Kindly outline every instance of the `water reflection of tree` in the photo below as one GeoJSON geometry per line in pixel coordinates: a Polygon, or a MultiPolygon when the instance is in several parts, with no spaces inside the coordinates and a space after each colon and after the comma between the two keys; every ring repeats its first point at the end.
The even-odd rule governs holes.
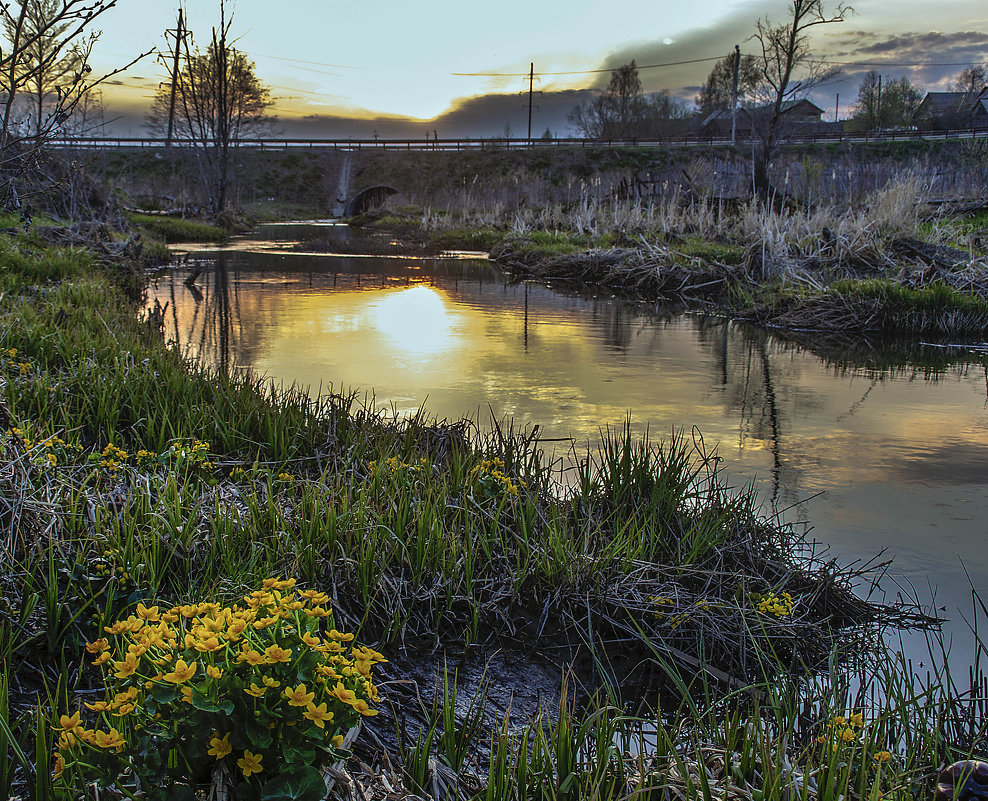
{"type": "Polygon", "coordinates": [[[256,293],[246,293],[249,308],[245,310],[236,271],[231,274],[231,266],[225,254],[221,254],[205,263],[196,285],[182,282],[177,274],[171,274],[169,289],[172,312],[170,336],[188,356],[199,358],[223,371],[248,369],[259,349],[262,325],[255,325],[268,317],[256,293]]]}
{"type": "MultiPolygon", "coordinates": [[[[776,504],[782,494],[792,498],[798,489],[802,470],[797,460],[786,454],[786,434],[791,428],[792,420],[787,418],[787,411],[793,404],[792,392],[799,392],[798,368],[793,349],[763,331],[747,330],[726,320],[700,319],[697,330],[702,346],[716,358],[719,380],[727,407],[738,415],[738,450],[742,451],[754,440],[764,443],[771,455],[772,502],[776,504]]],[[[801,404],[813,404],[812,398],[802,397],[801,404]]]]}

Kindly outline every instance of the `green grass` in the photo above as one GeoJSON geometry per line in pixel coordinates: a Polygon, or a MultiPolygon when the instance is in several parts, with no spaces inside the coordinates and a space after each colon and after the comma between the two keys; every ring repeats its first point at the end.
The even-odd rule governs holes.
{"type": "Polygon", "coordinates": [[[688,256],[701,258],[708,261],[731,265],[737,265],[743,262],[747,247],[736,244],[729,244],[714,242],[693,237],[688,237],[683,242],[676,245],[675,250],[688,256]]]}
{"type": "Polygon", "coordinates": [[[229,232],[223,228],[203,222],[170,217],[130,213],[126,216],[130,221],[152,236],[167,243],[180,242],[222,242],[229,236],[229,232]]]}
{"type": "Polygon", "coordinates": [[[895,320],[897,326],[907,330],[911,326],[919,325],[918,331],[925,329],[931,320],[947,315],[957,315],[982,320],[988,319],[988,301],[968,292],[963,292],[943,283],[937,283],[917,288],[908,287],[888,279],[846,280],[835,281],[829,289],[834,292],[850,298],[859,298],[877,305],[885,315],[895,320]]]}

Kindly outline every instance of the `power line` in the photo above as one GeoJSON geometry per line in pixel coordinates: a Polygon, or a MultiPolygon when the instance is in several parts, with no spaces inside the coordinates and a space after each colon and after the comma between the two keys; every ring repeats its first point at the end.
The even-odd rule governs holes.
{"type": "MultiPolygon", "coordinates": [[[[900,62],[878,61],[835,61],[828,59],[804,59],[809,63],[831,64],[837,66],[879,66],[902,67],[966,67],[981,63],[976,61],[962,62],[900,62]]],[[[708,57],[647,65],[636,65],[637,70],[657,69],[723,60],[724,56],[712,56],[708,57]]],[[[514,77],[529,78],[529,73],[471,72],[454,72],[450,75],[462,77],[514,77]]],[[[596,68],[582,70],[549,72],[540,72],[540,76],[559,76],[597,74],[614,72],[614,68],[596,68]]],[[[741,54],[757,56],[759,54],[741,54]]]]}
{"type": "MultiPolygon", "coordinates": [[[[710,57],[648,65],[635,66],[639,70],[653,69],[722,60],[723,56],[710,57]]],[[[539,76],[561,76],[605,73],[614,72],[613,68],[597,68],[584,70],[551,72],[541,72],[539,76]]],[[[528,78],[530,73],[475,73],[455,72],[450,75],[465,77],[519,77],[528,78]]]]}
{"type": "Polygon", "coordinates": [[[327,67],[337,69],[362,70],[366,68],[347,65],[342,65],[315,61],[298,59],[291,58],[260,53],[253,53],[252,56],[274,59],[275,60],[308,65],[327,67]]]}

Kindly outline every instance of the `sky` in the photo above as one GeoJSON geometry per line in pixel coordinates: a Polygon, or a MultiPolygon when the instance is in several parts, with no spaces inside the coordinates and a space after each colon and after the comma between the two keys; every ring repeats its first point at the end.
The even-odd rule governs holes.
{"type": "MultiPolygon", "coordinates": [[[[434,132],[442,138],[497,135],[509,127],[514,137],[527,135],[529,65],[535,67],[533,134],[570,135],[565,113],[609,80],[609,70],[635,58],[644,88],[693,100],[714,62],[740,44],[742,52],[754,52],[750,37],[757,19],[784,20],[787,3],[781,0],[706,0],[702,3],[665,0],[577,0],[557,1],[511,0],[480,4],[459,0],[348,2],[329,0],[227,0],[236,45],[254,60],[259,77],[271,90],[279,134],[304,137],[423,136],[434,132]]],[[[813,99],[833,117],[838,94],[841,115],[848,113],[864,71],[874,68],[891,78],[904,75],[928,90],[942,89],[965,65],[988,61],[988,4],[982,0],[942,0],[938,4],[916,0],[857,0],[844,23],[815,28],[812,39],[814,51],[841,65],[843,76],[819,89],[813,99]]],[[[117,6],[98,19],[102,34],[94,50],[93,67],[101,72],[117,67],[145,51],[166,48],[165,30],[175,27],[179,0],[118,0],[117,6]]],[[[157,85],[168,76],[165,64],[151,55],[121,75],[103,91],[106,115],[114,135],[144,135],[143,116],[157,85]]],[[[197,42],[204,44],[219,19],[219,0],[184,0],[187,23],[197,42]]]]}

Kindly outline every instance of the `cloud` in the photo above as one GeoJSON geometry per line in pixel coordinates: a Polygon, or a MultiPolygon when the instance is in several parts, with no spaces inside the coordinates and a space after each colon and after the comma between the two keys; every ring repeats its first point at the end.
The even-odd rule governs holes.
{"type": "Polygon", "coordinates": [[[988,42],[988,34],[983,31],[958,31],[954,33],[942,33],[938,31],[913,32],[888,35],[884,37],[865,31],[855,31],[842,38],[836,44],[845,48],[840,52],[862,59],[872,56],[893,57],[909,62],[980,61],[988,42]]]}

